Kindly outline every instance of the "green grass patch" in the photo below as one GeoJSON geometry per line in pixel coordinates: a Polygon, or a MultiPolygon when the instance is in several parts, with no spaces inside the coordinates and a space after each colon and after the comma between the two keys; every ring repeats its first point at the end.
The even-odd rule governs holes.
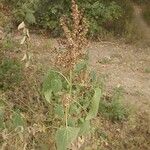
{"type": "Polygon", "coordinates": [[[123,97],[123,92],[121,88],[116,88],[113,93],[112,97],[106,97],[108,96],[103,97],[103,98],[100,102],[99,109],[99,113],[112,120],[113,121],[120,121],[124,120],[128,117],[129,113],[129,111],[123,103],[122,101],[123,97]]]}
{"type": "Polygon", "coordinates": [[[145,68],[144,72],[146,73],[150,73],[150,66],[149,68],[145,68]]]}
{"type": "Polygon", "coordinates": [[[0,47],[2,52],[3,51],[16,51],[19,46],[19,45],[16,41],[15,42],[11,36],[8,36],[6,37],[2,40],[0,47]]]}
{"type": "Polygon", "coordinates": [[[11,59],[7,58],[6,58],[2,60],[0,64],[0,89],[2,90],[6,90],[12,88],[20,83],[20,82],[22,78],[22,67],[20,63],[16,60],[11,59]]]}

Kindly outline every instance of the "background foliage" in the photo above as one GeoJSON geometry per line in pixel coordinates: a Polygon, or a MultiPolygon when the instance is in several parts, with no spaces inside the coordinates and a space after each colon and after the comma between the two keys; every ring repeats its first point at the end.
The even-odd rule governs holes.
{"type": "Polygon", "coordinates": [[[150,3],[149,1],[149,5],[145,6],[144,10],[143,11],[143,16],[147,23],[150,25],[150,3]]]}
{"type": "MultiPolygon", "coordinates": [[[[128,29],[128,25],[132,18],[132,6],[130,1],[128,0],[123,0],[124,2],[117,0],[78,0],[79,7],[82,9],[86,17],[89,22],[90,28],[89,33],[90,37],[96,37],[101,34],[102,35],[104,35],[111,32],[114,35],[119,36],[117,35],[122,35],[126,33],[128,29]]],[[[27,23],[37,25],[35,26],[41,27],[45,29],[48,29],[53,35],[57,36],[61,34],[61,29],[59,25],[59,20],[62,15],[62,14],[66,14],[69,18],[70,10],[70,0],[50,0],[52,1],[46,0],[3,0],[12,7],[15,20],[15,22],[19,22],[25,20],[27,23]]]]}

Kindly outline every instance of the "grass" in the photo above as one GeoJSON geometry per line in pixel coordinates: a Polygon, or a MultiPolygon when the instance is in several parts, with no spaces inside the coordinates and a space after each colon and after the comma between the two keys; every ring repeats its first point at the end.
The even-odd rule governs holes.
{"type": "Polygon", "coordinates": [[[113,121],[120,121],[124,120],[128,117],[129,113],[129,111],[123,103],[122,101],[123,97],[123,93],[121,88],[116,88],[113,93],[112,97],[104,96],[100,103],[99,109],[99,113],[103,115],[107,118],[113,121]]]}
{"type": "Polygon", "coordinates": [[[148,67],[149,68],[145,68],[144,72],[146,73],[150,73],[150,68],[148,67]]]}
{"type": "Polygon", "coordinates": [[[18,50],[19,46],[18,42],[17,42],[14,40],[13,39],[11,36],[12,35],[6,35],[6,36],[0,43],[0,51],[8,51],[13,52],[18,50]]]}
{"type": "Polygon", "coordinates": [[[22,76],[22,72],[21,74],[22,69],[21,64],[16,60],[14,60],[9,58],[5,58],[1,61],[0,68],[0,89],[2,90],[6,90],[12,88],[20,83],[22,76]]]}

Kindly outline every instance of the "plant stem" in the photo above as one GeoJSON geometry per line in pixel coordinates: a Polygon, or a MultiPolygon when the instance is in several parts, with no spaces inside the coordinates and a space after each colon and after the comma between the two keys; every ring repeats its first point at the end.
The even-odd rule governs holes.
{"type": "Polygon", "coordinates": [[[68,77],[64,77],[66,76],[61,73],[61,72],[53,70],[52,71],[57,73],[61,75],[66,81],[70,86],[70,83],[68,79],[66,78],[68,77]]]}
{"type": "Polygon", "coordinates": [[[68,106],[66,106],[65,111],[65,117],[66,125],[66,129],[68,126],[68,106]]]}
{"type": "MultiPolygon", "coordinates": [[[[72,70],[70,70],[70,82],[68,82],[70,86],[69,93],[69,101],[71,101],[70,100],[72,97],[72,70]]],[[[69,103],[71,102],[68,102],[66,103],[68,103],[65,109],[65,115],[66,127],[68,127],[68,113],[70,105],[69,103]]]]}
{"type": "Polygon", "coordinates": [[[72,97],[72,70],[70,70],[70,97],[72,97]]]}

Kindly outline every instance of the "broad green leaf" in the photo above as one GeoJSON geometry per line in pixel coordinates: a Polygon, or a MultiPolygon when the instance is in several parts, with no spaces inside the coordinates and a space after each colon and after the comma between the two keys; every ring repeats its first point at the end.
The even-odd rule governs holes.
{"type": "Polygon", "coordinates": [[[81,108],[79,106],[78,108],[76,104],[72,104],[70,107],[69,113],[72,114],[76,114],[76,115],[80,113],[81,112],[81,108]]]}
{"type": "Polygon", "coordinates": [[[90,121],[88,120],[86,120],[81,124],[79,133],[80,137],[82,135],[84,135],[90,132],[91,126],[90,125],[90,121]]]}
{"type": "Polygon", "coordinates": [[[35,15],[34,17],[33,13],[29,13],[31,12],[27,13],[26,12],[26,17],[25,18],[27,22],[32,24],[36,22],[35,19],[35,15]]]}
{"type": "Polygon", "coordinates": [[[93,71],[91,71],[90,74],[91,81],[94,82],[96,81],[96,73],[93,71]]]}
{"type": "Polygon", "coordinates": [[[62,118],[64,115],[64,110],[62,105],[56,105],[55,108],[55,114],[62,118]]]}
{"type": "Polygon", "coordinates": [[[61,78],[59,74],[51,70],[49,71],[48,72],[45,77],[43,84],[43,91],[46,91],[51,89],[51,81],[55,79],[58,80],[56,79],[61,80],[61,78]]]}
{"type": "Polygon", "coordinates": [[[73,127],[75,127],[76,122],[77,124],[77,119],[76,119],[71,116],[68,118],[68,126],[73,127]]]}
{"type": "Polygon", "coordinates": [[[67,149],[70,145],[77,137],[80,129],[79,128],[65,127],[67,128],[62,128],[58,129],[58,131],[56,133],[56,140],[57,150],[67,150],[67,149]]]}
{"type": "Polygon", "coordinates": [[[51,88],[54,93],[56,93],[60,91],[61,91],[62,88],[62,84],[61,79],[57,78],[59,79],[52,79],[51,82],[51,88]]]}
{"type": "Polygon", "coordinates": [[[82,61],[78,63],[75,67],[75,72],[79,73],[83,70],[86,69],[87,65],[87,61],[82,61]]]}
{"type": "Polygon", "coordinates": [[[56,93],[61,91],[62,89],[62,82],[61,78],[59,74],[55,72],[50,70],[47,74],[44,80],[43,85],[43,92],[45,97],[48,102],[50,102],[51,97],[52,93],[52,92],[56,93]]]}
{"type": "Polygon", "coordinates": [[[57,9],[56,8],[52,8],[51,11],[54,15],[55,14],[57,13],[57,9]]]}
{"type": "Polygon", "coordinates": [[[50,103],[52,95],[52,90],[48,90],[44,92],[44,94],[46,101],[50,103]]]}
{"type": "Polygon", "coordinates": [[[47,91],[51,90],[51,81],[53,78],[54,80],[56,76],[55,76],[54,72],[50,71],[46,74],[46,75],[44,79],[43,86],[43,92],[47,92],[45,91],[49,90],[47,91]]]}
{"type": "Polygon", "coordinates": [[[20,126],[24,126],[24,121],[21,115],[19,110],[15,111],[14,112],[12,118],[13,125],[16,127],[20,126]]]}
{"type": "Polygon", "coordinates": [[[97,116],[98,111],[99,107],[99,104],[102,93],[101,94],[101,89],[100,88],[96,88],[95,91],[91,104],[90,110],[86,118],[86,120],[90,120],[97,116]]]}

